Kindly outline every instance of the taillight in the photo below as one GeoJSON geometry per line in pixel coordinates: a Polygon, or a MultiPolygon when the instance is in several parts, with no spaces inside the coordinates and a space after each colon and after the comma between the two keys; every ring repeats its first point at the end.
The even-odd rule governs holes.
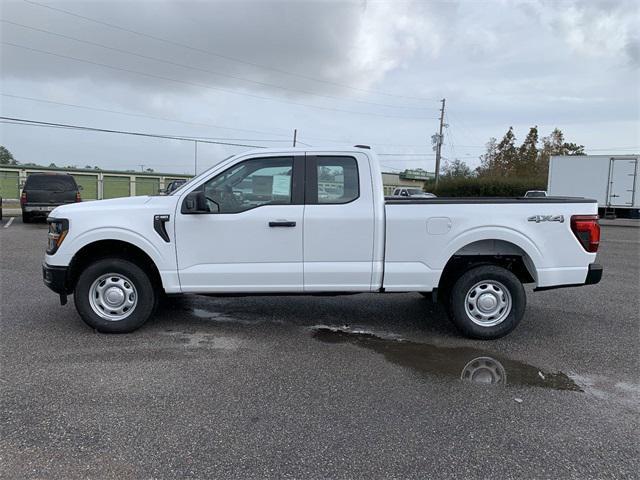
{"type": "Polygon", "coordinates": [[[26,204],[27,200],[27,194],[24,190],[21,194],[20,201],[21,205],[22,205],[26,204]]]}
{"type": "Polygon", "coordinates": [[[76,195],[75,201],[77,202],[81,202],[82,201],[81,196],[79,191],[78,192],[77,190],[76,195]]]}
{"type": "Polygon", "coordinates": [[[571,217],[571,229],[580,243],[587,252],[596,253],[598,249],[600,241],[600,226],[598,222],[598,215],[575,215],[571,217]]]}

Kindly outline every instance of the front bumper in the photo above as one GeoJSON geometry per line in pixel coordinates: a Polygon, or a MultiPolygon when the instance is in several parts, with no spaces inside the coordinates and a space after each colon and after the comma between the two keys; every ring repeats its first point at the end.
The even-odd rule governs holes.
{"type": "Polygon", "coordinates": [[[557,285],[545,287],[540,287],[534,288],[534,291],[542,291],[555,289],[562,288],[582,286],[587,285],[591,285],[599,283],[602,277],[603,273],[603,267],[599,264],[593,263],[588,266],[588,272],[584,283],[574,284],[557,285]]]}
{"type": "Polygon", "coordinates": [[[61,295],[69,294],[67,282],[68,272],[68,267],[62,266],[54,266],[44,263],[42,266],[44,284],[53,291],[61,295]]]}

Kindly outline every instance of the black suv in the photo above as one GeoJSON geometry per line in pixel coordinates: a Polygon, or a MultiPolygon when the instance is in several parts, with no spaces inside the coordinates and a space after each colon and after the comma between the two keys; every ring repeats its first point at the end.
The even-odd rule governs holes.
{"type": "Polygon", "coordinates": [[[180,187],[186,183],[186,179],[177,179],[168,183],[164,191],[165,194],[167,195],[178,189],[180,187]]]}
{"type": "Polygon", "coordinates": [[[57,206],[81,201],[80,189],[75,180],[70,174],[46,173],[32,173],[27,178],[21,194],[20,201],[22,212],[22,218],[24,223],[29,223],[34,217],[38,216],[46,218],[51,211],[57,206]]]}

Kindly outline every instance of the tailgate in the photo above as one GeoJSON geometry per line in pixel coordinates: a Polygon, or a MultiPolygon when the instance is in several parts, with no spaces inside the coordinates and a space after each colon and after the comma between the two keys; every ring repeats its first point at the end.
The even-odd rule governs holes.
{"type": "Polygon", "coordinates": [[[76,191],[72,190],[62,191],[41,190],[37,189],[33,190],[30,189],[26,191],[27,193],[27,204],[32,205],[59,205],[69,203],[74,203],[76,200],[76,191]]]}

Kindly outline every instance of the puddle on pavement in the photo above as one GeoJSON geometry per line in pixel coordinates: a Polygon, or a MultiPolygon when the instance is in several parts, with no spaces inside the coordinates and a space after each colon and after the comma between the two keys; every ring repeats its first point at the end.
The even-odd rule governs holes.
{"type": "Polygon", "coordinates": [[[205,309],[199,308],[191,308],[193,309],[188,309],[192,314],[199,318],[222,322],[232,322],[237,320],[220,312],[210,311],[205,309]]]}
{"type": "Polygon", "coordinates": [[[222,323],[234,323],[242,325],[258,325],[267,322],[275,324],[283,324],[284,322],[273,318],[269,319],[248,320],[230,316],[224,313],[208,310],[201,308],[188,308],[187,311],[199,318],[222,323]]]}
{"type": "Polygon", "coordinates": [[[498,385],[520,385],[542,387],[560,390],[583,391],[572,379],[562,372],[546,372],[534,366],[471,347],[445,347],[409,341],[391,337],[382,337],[361,330],[355,331],[325,327],[315,327],[313,337],[322,342],[336,344],[352,344],[384,355],[385,359],[393,363],[422,373],[448,377],[481,384],[498,385]]]}
{"type": "Polygon", "coordinates": [[[163,334],[171,337],[175,339],[186,348],[203,348],[219,350],[235,350],[239,348],[242,342],[232,337],[200,332],[194,332],[166,330],[163,334]]]}

